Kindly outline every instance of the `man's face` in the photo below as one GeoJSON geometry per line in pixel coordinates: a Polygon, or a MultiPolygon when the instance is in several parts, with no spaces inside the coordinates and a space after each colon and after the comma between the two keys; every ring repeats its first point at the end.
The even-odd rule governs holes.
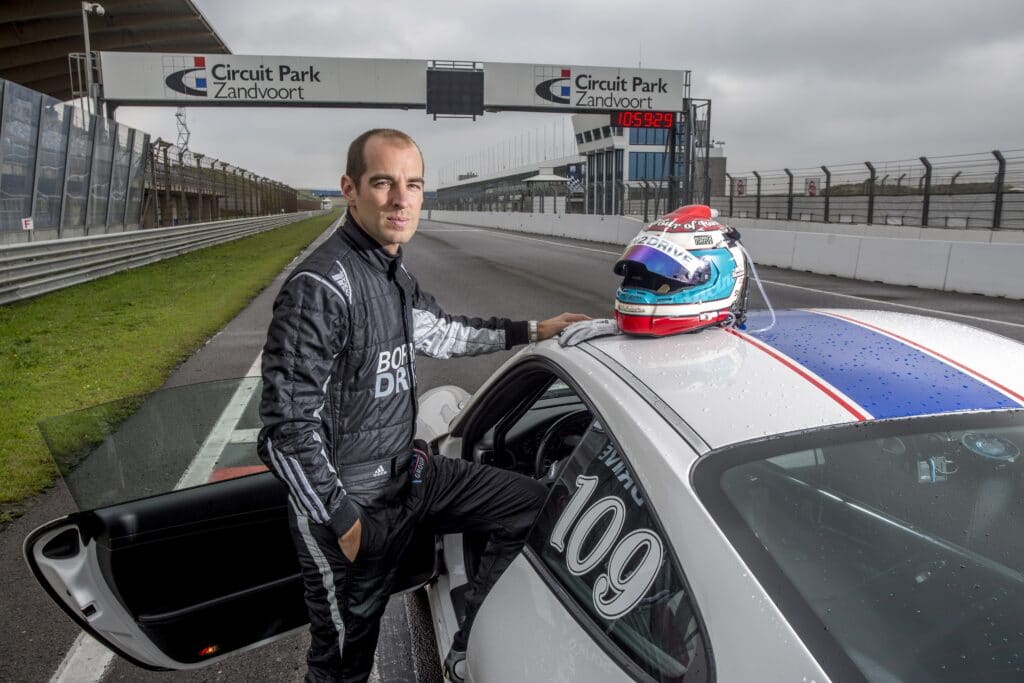
{"type": "Polygon", "coordinates": [[[364,151],[366,170],[357,185],[348,175],[342,176],[342,190],[349,203],[349,212],[359,225],[391,254],[396,254],[399,246],[409,241],[417,229],[423,198],[423,162],[417,147],[379,137],[367,139],[364,151]]]}

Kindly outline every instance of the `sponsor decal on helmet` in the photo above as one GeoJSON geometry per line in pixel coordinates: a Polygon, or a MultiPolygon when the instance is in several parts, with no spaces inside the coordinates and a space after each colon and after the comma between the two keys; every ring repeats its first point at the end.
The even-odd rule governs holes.
{"type": "Polygon", "coordinates": [[[668,255],[681,264],[687,267],[692,271],[702,265],[701,259],[695,256],[684,247],[680,246],[673,242],[654,235],[641,233],[632,241],[630,246],[642,245],[651,247],[668,255]]]}
{"type": "Polygon", "coordinates": [[[713,219],[695,219],[687,221],[681,223],[670,217],[666,217],[654,222],[648,226],[647,230],[666,232],[683,232],[706,231],[724,230],[724,225],[713,219]]]}

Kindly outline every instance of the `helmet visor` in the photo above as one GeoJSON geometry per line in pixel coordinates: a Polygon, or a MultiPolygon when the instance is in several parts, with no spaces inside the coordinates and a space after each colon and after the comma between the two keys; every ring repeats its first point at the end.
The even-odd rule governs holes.
{"type": "Polygon", "coordinates": [[[650,273],[676,282],[683,286],[701,284],[710,278],[710,265],[704,260],[683,249],[679,249],[676,254],[670,255],[664,251],[644,244],[633,244],[626,249],[620,261],[616,263],[615,270],[617,274],[623,275],[636,270],[635,266],[642,266],[650,273]]]}

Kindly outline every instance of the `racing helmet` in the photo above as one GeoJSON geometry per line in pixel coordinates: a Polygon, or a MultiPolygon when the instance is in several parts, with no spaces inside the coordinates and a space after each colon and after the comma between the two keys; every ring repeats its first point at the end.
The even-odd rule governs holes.
{"type": "Polygon", "coordinates": [[[741,322],[745,311],[746,273],[744,254],[738,244],[738,232],[716,220],[718,212],[705,205],[683,206],[648,225],[629,243],[613,271],[624,278],[616,293],[615,316],[619,327],[624,333],[647,336],[661,336],[698,330],[713,325],[741,322]]]}

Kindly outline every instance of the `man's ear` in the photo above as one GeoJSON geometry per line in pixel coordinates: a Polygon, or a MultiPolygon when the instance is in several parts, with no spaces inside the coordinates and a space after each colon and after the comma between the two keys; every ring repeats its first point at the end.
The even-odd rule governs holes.
{"type": "Polygon", "coordinates": [[[340,185],[344,197],[351,202],[354,198],[355,189],[355,185],[350,177],[346,175],[342,175],[340,185]]]}

